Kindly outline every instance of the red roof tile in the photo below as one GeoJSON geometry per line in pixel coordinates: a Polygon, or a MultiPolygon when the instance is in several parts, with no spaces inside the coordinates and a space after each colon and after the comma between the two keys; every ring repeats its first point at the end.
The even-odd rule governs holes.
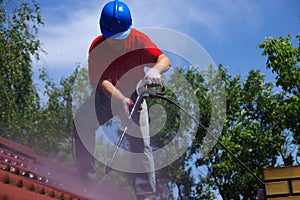
{"type": "Polygon", "coordinates": [[[45,200],[49,199],[78,200],[84,199],[115,200],[124,200],[128,198],[123,195],[119,189],[106,185],[101,185],[80,179],[74,170],[37,155],[34,150],[0,137],[0,199],[22,199],[27,200],[38,199],[45,200]]]}

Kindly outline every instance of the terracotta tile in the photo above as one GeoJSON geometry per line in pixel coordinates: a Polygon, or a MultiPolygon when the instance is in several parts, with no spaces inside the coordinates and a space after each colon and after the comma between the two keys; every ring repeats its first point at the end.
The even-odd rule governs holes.
{"type": "Polygon", "coordinates": [[[9,181],[9,177],[4,171],[0,170],[0,182],[4,183],[8,183],[9,181]]]}

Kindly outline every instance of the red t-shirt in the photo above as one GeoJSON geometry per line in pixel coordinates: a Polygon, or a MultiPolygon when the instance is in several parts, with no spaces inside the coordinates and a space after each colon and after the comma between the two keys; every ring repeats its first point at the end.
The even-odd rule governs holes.
{"type": "Polygon", "coordinates": [[[112,49],[103,36],[97,37],[92,43],[89,50],[89,54],[88,65],[90,82],[93,87],[102,90],[101,85],[102,80],[108,80],[120,90],[125,95],[130,95],[136,88],[137,82],[145,77],[144,67],[152,67],[156,63],[158,58],[163,52],[150,40],[150,38],[143,33],[133,28],[132,27],[130,34],[124,41],[124,49],[119,51],[112,49]]]}

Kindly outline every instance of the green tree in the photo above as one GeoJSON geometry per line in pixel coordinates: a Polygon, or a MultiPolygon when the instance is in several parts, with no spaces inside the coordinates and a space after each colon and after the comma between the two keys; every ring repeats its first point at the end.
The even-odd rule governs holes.
{"type": "Polygon", "coordinates": [[[281,86],[285,92],[291,93],[299,97],[300,81],[299,76],[300,78],[300,71],[299,67],[300,57],[300,35],[296,36],[298,47],[293,47],[291,40],[292,35],[289,35],[285,38],[281,37],[277,38],[269,37],[263,42],[259,44],[259,47],[263,49],[262,55],[267,56],[267,68],[271,69],[273,73],[277,74],[276,78],[276,86],[281,86]]]}
{"type": "Polygon", "coordinates": [[[32,56],[39,60],[39,54],[41,50],[40,46],[40,42],[36,37],[38,31],[38,27],[43,24],[40,14],[39,5],[33,1],[20,3],[15,9],[7,9],[7,4],[0,0],[0,73],[0,129],[0,134],[7,137],[14,138],[16,141],[23,142],[30,139],[28,129],[35,122],[39,108],[39,102],[40,100],[33,82],[32,73],[32,56]]]}
{"type": "Polygon", "coordinates": [[[38,115],[39,118],[35,121],[34,128],[35,129],[31,129],[32,133],[31,145],[41,154],[50,158],[56,159],[64,164],[73,165],[72,150],[72,140],[73,126],[72,122],[73,118],[72,109],[72,105],[74,90],[73,90],[76,79],[80,74],[77,67],[76,70],[70,76],[66,78],[62,77],[59,83],[52,81],[47,74],[45,70],[40,70],[40,78],[43,82],[45,87],[43,97],[45,99],[45,103],[41,105],[38,115]]]}
{"type": "MultiPolygon", "coordinates": [[[[227,107],[226,120],[224,126],[223,133],[220,139],[225,146],[229,149],[258,176],[263,180],[263,168],[276,165],[280,149],[284,142],[284,136],[282,135],[281,118],[282,114],[279,107],[282,97],[280,94],[273,94],[273,87],[272,83],[265,83],[264,76],[259,71],[251,70],[246,80],[241,81],[239,76],[233,77],[225,75],[227,99],[227,107]]],[[[205,165],[207,166],[208,172],[205,182],[213,188],[218,190],[223,199],[255,199],[257,188],[262,187],[258,181],[242,167],[223,149],[217,144],[211,153],[204,161],[205,165]]]]}
{"type": "Polygon", "coordinates": [[[40,27],[43,23],[40,11],[39,4],[33,0],[23,1],[18,4],[10,1],[4,2],[0,0],[0,66],[0,102],[0,135],[29,146],[35,149],[38,153],[49,157],[58,159],[68,164],[72,164],[72,104],[73,86],[78,72],[77,68],[71,76],[61,79],[60,83],[56,83],[50,79],[44,69],[39,70],[40,78],[45,85],[44,94],[40,97],[36,86],[34,82],[32,64],[34,59],[39,60],[41,53],[44,53],[40,46],[40,42],[37,36],[40,27]],[[41,101],[42,98],[47,100],[43,103],[45,100],[41,101]]]}
{"type": "MultiPolygon", "coordinates": [[[[283,37],[275,38],[269,37],[258,46],[263,50],[262,55],[267,56],[267,68],[270,68],[276,75],[275,81],[277,86],[281,86],[283,93],[285,96],[285,100],[282,102],[281,107],[282,112],[285,113],[283,120],[287,133],[291,132],[294,138],[293,143],[300,145],[300,69],[299,65],[300,59],[300,35],[296,36],[296,43],[299,47],[294,47],[291,41],[291,35],[289,35],[285,38],[283,37]]],[[[289,165],[293,164],[292,152],[289,152],[285,160],[285,164],[289,165]]]]}

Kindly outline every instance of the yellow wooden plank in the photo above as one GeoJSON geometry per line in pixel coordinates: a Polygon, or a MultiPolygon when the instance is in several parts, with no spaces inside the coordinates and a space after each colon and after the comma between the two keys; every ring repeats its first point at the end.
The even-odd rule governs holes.
{"type": "Polygon", "coordinates": [[[267,197],[269,195],[286,195],[290,194],[289,188],[288,181],[281,181],[277,182],[273,182],[267,183],[265,185],[266,189],[266,193],[267,197]]]}
{"type": "Polygon", "coordinates": [[[274,168],[269,168],[264,170],[264,180],[266,181],[271,180],[282,179],[299,178],[300,180],[300,166],[294,166],[292,167],[274,168]]]}
{"type": "Polygon", "coordinates": [[[290,196],[286,197],[279,197],[267,198],[267,200],[300,200],[300,196],[290,196]]]}
{"type": "Polygon", "coordinates": [[[295,193],[300,193],[300,180],[293,180],[292,182],[291,180],[292,186],[292,192],[295,193]]]}

